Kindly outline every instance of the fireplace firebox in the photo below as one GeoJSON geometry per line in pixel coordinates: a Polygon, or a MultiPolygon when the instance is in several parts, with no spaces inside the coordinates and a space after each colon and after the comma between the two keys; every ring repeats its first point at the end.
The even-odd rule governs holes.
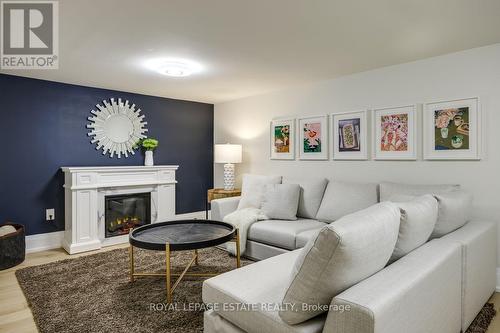
{"type": "Polygon", "coordinates": [[[151,193],[139,193],[137,194],[116,195],[110,196],[105,196],[105,236],[106,238],[128,234],[131,229],[151,223],[151,193]]]}

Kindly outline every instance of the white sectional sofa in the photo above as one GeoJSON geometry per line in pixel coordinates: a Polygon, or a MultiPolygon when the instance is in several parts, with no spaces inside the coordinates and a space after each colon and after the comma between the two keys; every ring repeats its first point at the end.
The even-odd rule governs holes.
{"type": "MultiPolygon", "coordinates": [[[[205,303],[218,305],[205,313],[205,332],[288,332],[377,333],[424,332],[429,333],[464,332],[495,290],[496,284],[496,223],[472,220],[458,229],[442,237],[433,239],[379,271],[335,296],[331,300],[330,311],[297,325],[290,325],[283,321],[274,305],[280,305],[290,283],[292,271],[303,246],[326,225],[349,213],[364,209],[382,200],[388,200],[395,193],[405,195],[415,195],[453,191],[457,186],[412,186],[387,183],[379,184],[352,184],[329,181],[324,190],[312,189],[308,181],[293,180],[301,185],[302,190],[297,221],[270,220],[256,222],[249,228],[246,252],[247,256],[261,261],[207,280],[203,284],[203,299],[205,303]],[[316,193],[325,192],[321,197],[309,195],[308,190],[316,193]],[[250,309],[248,305],[259,305],[250,309]],[[307,216],[299,216],[305,211],[307,216]],[[240,309],[237,305],[247,305],[240,309]]],[[[212,219],[223,220],[224,216],[236,210],[240,198],[228,198],[212,201],[212,219]]],[[[283,182],[293,182],[284,178],[283,182]]]]}

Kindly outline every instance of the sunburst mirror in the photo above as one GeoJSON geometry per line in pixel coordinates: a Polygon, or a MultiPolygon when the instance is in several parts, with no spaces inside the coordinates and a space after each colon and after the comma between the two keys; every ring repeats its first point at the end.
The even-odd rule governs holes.
{"type": "Polygon", "coordinates": [[[117,155],[119,159],[123,155],[129,158],[129,153],[135,155],[134,148],[135,144],[141,139],[146,138],[145,134],[148,130],[144,126],[148,123],[143,120],[145,116],[140,114],[141,110],[136,108],[135,104],[130,105],[129,101],[122,102],[120,98],[116,101],[112,97],[110,103],[106,100],[101,101],[103,105],[99,104],[96,105],[97,110],[91,110],[92,116],[88,117],[89,123],[86,128],[91,129],[87,136],[92,137],[91,142],[96,144],[96,150],[103,149],[103,155],[109,153],[111,158],[117,155]]]}

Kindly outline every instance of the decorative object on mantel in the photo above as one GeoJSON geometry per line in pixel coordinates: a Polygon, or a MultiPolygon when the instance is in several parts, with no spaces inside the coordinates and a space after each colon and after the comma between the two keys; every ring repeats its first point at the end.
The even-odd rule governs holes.
{"type": "Polygon", "coordinates": [[[104,106],[97,104],[96,107],[98,111],[92,110],[91,113],[95,116],[87,117],[90,122],[86,127],[92,130],[87,134],[92,138],[91,143],[96,143],[96,150],[103,149],[103,156],[108,152],[112,158],[116,154],[118,158],[135,154],[134,147],[138,140],[146,138],[145,134],[148,130],[144,126],[148,123],[144,121],[144,115],[140,115],[141,109],[136,109],[135,103],[131,105],[127,99],[124,103],[120,97],[117,102],[112,97],[109,104],[108,100],[103,100],[104,106]]]}
{"type": "Polygon", "coordinates": [[[4,270],[17,265],[23,262],[25,258],[25,230],[23,225],[11,223],[6,223],[0,226],[1,231],[3,228],[4,233],[0,233],[0,270],[4,270]]]}
{"type": "Polygon", "coordinates": [[[216,144],[214,151],[214,163],[224,163],[224,190],[230,191],[234,190],[235,178],[235,168],[234,163],[242,163],[242,146],[235,144],[231,144],[216,144]]]}
{"type": "Polygon", "coordinates": [[[158,140],[151,138],[146,138],[138,141],[134,147],[141,148],[145,151],[145,160],[144,165],[147,166],[152,166],[154,165],[153,152],[158,146],[159,143],[158,140]]]}

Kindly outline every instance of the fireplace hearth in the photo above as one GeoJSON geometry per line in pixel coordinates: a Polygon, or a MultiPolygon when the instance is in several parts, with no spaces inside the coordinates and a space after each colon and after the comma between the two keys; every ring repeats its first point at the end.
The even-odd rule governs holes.
{"type": "Polygon", "coordinates": [[[128,234],[131,229],[151,223],[151,193],[139,193],[137,194],[132,194],[105,196],[105,237],[107,238],[124,235],[128,234]]]}

